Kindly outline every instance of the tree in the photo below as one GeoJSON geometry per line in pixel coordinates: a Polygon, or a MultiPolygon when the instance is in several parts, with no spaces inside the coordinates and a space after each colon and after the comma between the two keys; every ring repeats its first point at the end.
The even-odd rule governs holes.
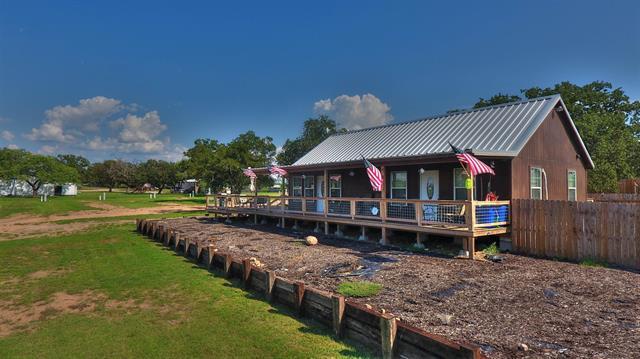
{"type": "Polygon", "coordinates": [[[303,132],[300,136],[293,140],[289,139],[286,140],[282,150],[277,156],[278,163],[282,165],[288,165],[292,164],[331,135],[340,132],[345,132],[345,129],[339,129],[334,121],[324,114],[316,118],[310,118],[304,122],[303,132]]]}
{"type": "Polygon", "coordinates": [[[158,194],[161,194],[164,189],[175,185],[178,181],[178,167],[175,163],[159,160],[150,159],[139,166],[139,168],[145,181],[151,184],[159,189],[158,194]]]}
{"type": "Polygon", "coordinates": [[[89,184],[96,186],[107,187],[109,192],[120,185],[125,185],[129,188],[134,188],[138,186],[143,179],[141,179],[135,165],[121,160],[106,160],[102,162],[93,164],[88,171],[89,184]]]}
{"type": "Polygon", "coordinates": [[[67,166],[53,157],[30,153],[23,150],[2,149],[0,153],[0,178],[7,180],[22,180],[29,184],[32,190],[32,196],[36,196],[42,185],[46,183],[59,184],[73,182],[77,182],[79,178],[79,174],[75,168],[67,166]]]}
{"type": "Polygon", "coordinates": [[[86,183],[88,179],[87,176],[89,168],[91,164],[89,160],[81,156],[72,154],[60,154],[56,157],[59,161],[68,166],[76,169],[80,176],[80,180],[82,183],[86,183]]]}
{"type": "Polygon", "coordinates": [[[506,103],[513,102],[521,100],[520,96],[515,95],[511,95],[499,93],[487,99],[480,98],[478,102],[474,104],[473,108],[480,108],[495,105],[506,103]]]}
{"type": "MultiPolygon", "coordinates": [[[[240,135],[226,145],[212,139],[199,139],[194,142],[194,146],[185,152],[186,159],[180,166],[186,177],[190,177],[204,182],[215,191],[219,191],[228,186],[233,192],[238,193],[249,183],[249,179],[243,175],[242,170],[248,167],[263,167],[269,165],[273,159],[276,148],[271,137],[259,137],[252,130],[240,135]]],[[[258,184],[265,184],[271,181],[269,177],[261,177],[258,184]]]]}
{"type": "MultiPolygon", "coordinates": [[[[631,101],[621,88],[613,88],[611,83],[598,81],[580,86],[567,82],[563,82],[547,88],[534,87],[520,91],[527,98],[533,98],[557,94],[561,95],[595,164],[595,169],[589,172],[588,187],[588,192],[616,192],[618,188],[617,184],[620,179],[640,176],[640,101],[631,101]]],[[[473,107],[509,102],[520,98],[515,96],[499,94],[487,100],[480,99],[473,107]]]]}

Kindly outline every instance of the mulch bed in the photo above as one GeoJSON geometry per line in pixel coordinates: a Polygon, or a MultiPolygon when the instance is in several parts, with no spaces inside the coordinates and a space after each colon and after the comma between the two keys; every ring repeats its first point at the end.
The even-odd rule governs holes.
{"type": "Polygon", "coordinates": [[[305,281],[307,285],[334,292],[340,282],[350,280],[369,280],[384,285],[382,291],[374,297],[351,300],[386,310],[413,325],[455,340],[462,340],[480,345],[488,357],[541,357],[640,358],[640,274],[618,269],[587,267],[571,263],[505,254],[503,263],[446,258],[405,252],[379,246],[375,243],[340,239],[317,235],[320,244],[308,247],[300,241],[305,235],[267,225],[224,224],[201,218],[165,220],[190,239],[213,242],[220,251],[230,252],[234,257],[254,257],[279,276],[305,281]],[[439,318],[452,314],[452,320],[446,324],[439,318]],[[528,347],[527,352],[518,348],[522,343],[528,347]]]}

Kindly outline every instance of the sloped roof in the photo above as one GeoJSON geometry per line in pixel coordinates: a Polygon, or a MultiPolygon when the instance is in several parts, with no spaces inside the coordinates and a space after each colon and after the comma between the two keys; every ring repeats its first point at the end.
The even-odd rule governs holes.
{"type": "MultiPolygon", "coordinates": [[[[566,112],[566,108],[559,95],[544,97],[476,109],[465,110],[415,121],[387,125],[332,135],[295,162],[292,166],[302,166],[357,161],[363,156],[370,160],[433,155],[451,152],[449,142],[462,149],[468,149],[477,155],[516,157],[550,112],[560,101],[566,112]]],[[[568,116],[579,145],[584,151],[588,163],[594,166],[572,120],[568,116]]]]}

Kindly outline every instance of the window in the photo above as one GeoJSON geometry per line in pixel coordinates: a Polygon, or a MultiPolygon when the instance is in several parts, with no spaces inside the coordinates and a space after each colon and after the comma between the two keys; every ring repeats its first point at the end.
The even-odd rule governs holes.
{"type": "Polygon", "coordinates": [[[577,199],[577,180],[576,171],[574,170],[568,170],[567,174],[568,192],[568,200],[571,201],[576,201],[577,199]]]}
{"type": "Polygon", "coordinates": [[[467,175],[463,168],[454,168],[454,200],[467,200],[467,190],[465,184],[467,179],[467,175]]]}
{"type": "Polygon", "coordinates": [[[304,190],[304,196],[307,197],[314,197],[314,176],[306,176],[304,180],[305,189],[304,190]]]}
{"type": "Polygon", "coordinates": [[[407,171],[397,171],[395,172],[391,172],[391,198],[403,199],[407,199],[407,171]]]}
{"type": "Polygon", "coordinates": [[[530,193],[531,199],[542,199],[543,194],[542,191],[542,168],[531,167],[530,172],[530,193]]]}
{"type": "Polygon", "coordinates": [[[331,175],[330,178],[330,194],[329,192],[330,197],[341,197],[341,176],[339,175],[331,175]]]}
{"type": "Polygon", "coordinates": [[[301,197],[302,195],[302,188],[303,180],[301,176],[295,176],[293,177],[292,178],[292,195],[295,197],[301,197]]]}

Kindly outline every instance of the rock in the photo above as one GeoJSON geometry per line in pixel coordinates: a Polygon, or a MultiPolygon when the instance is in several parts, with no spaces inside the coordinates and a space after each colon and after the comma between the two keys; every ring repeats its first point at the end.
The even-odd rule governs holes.
{"type": "Polygon", "coordinates": [[[528,345],[524,344],[525,343],[522,343],[518,344],[518,350],[523,351],[525,352],[529,350],[529,349],[528,345]]]}
{"type": "Polygon", "coordinates": [[[453,318],[453,315],[445,314],[438,314],[437,316],[443,325],[449,325],[451,322],[453,318]]]}
{"type": "Polygon", "coordinates": [[[490,255],[486,256],[486,259],[493,262],[499,263],[504,261],[504,257],[499,255],[490,255]]]}
{"type": "Polygon", "coordinates": [[[365,307],[368,309],[372,309],[373,307],[369,304],[365,304],[365,307]]]}
{"type": "Polygon", "coordinates": [[[553,289],[549,288],[545,288],[543,291],[544,296],[548,299],[551,299],[557,296],[558,295],[553,289]]]}
{"type": "Polygon", "coordinates": [[[249,259],[252,265],[256,267],[260,268],[264,266],[257,258],[253,257],[252,257],[249,259]]]}
{"type": "Polygon", "coordinates": [[[317,245],[318,241],[316,237],[314,236],[309,236],[305,237],[305,243],[310,246],[317,245]]]}

